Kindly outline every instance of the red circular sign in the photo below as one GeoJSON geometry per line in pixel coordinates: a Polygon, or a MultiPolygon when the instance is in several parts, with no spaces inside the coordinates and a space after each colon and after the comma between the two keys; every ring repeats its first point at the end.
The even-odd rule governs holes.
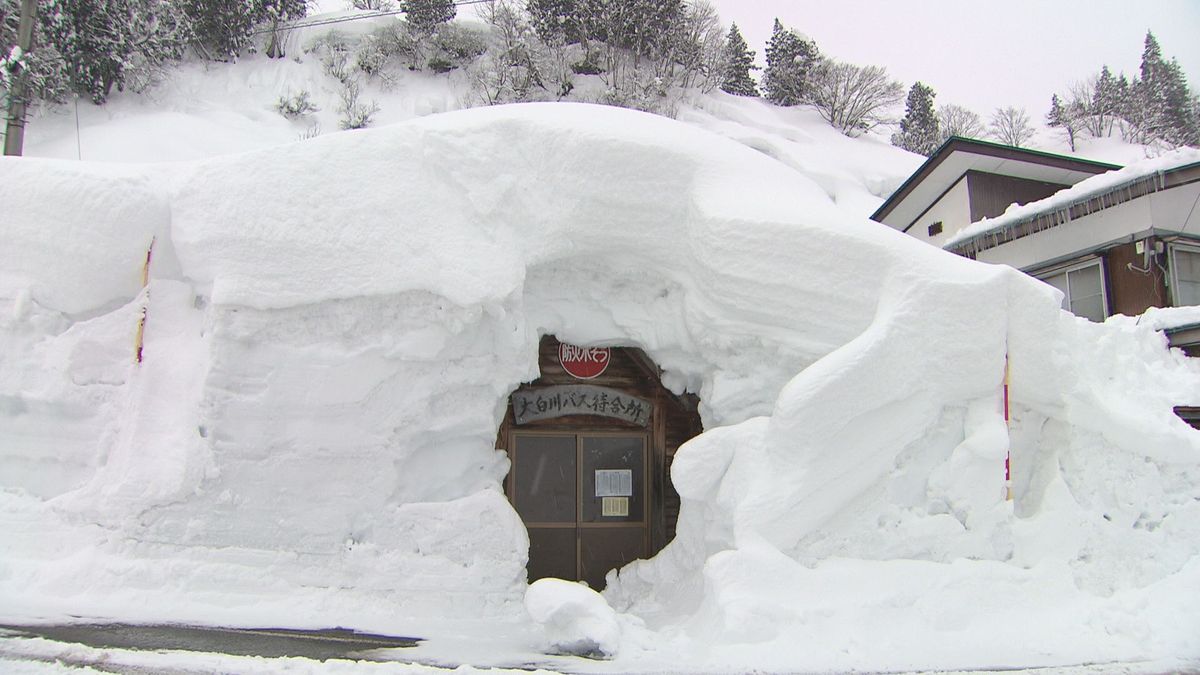
{"type": "Polygon", "coordinates": [[[587,380],[596,378],[606,370],[610,361],[611,352],[609,348],[589,347],[581,347],[565,343],[560,343],[559,352],[560,363],[567,372],[576,378],[587,380]]]}

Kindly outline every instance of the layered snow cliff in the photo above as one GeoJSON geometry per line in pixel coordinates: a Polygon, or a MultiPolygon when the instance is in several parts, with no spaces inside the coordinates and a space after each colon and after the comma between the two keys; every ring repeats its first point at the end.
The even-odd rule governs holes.
{"type": "Polygon", "coordinates": [[[683,501],[678,538],[657,558],[622,569],[605,594],[618,610],[634,615],[622,659],[681,643],[711,664],[790,668],[979,665],[1197,656],[1200,614],[1186,599],[1200,583],[1200,435],[1172,414],[1171,405],[1200,403],[1200,370],[1146,326],[1092,324],[1060,311],[1056,291],[1016,272],[955,257],[836,208],[827,188],[745,146],[660,117],[586,105],[548,104],[477,109],[203,162],[116,167],[31,159],[0,161],[0,588],[8,611],[43,616],[57,612],[176,620],[269,619],[297,624],[380,625],[390,617],[519,616],[527,535],[499,489],[508,460],[492,446],[509,391],[537,375],[536,345],[544,333],[576,343],[640,346],[663,368],[667,387],[699,393],[706,433],[681,448],[671,475],[683,501]],[[1007,362],[1014,420],[1007,428],[1001,410],[1007,362]],[[1004,499],[1004,461],[1011,451],[1016,499],[1004,499]],[[145,314],[143,362],[134,362],[134,338],[145,314]],[[140,280],[153,241],[148,286],[140,280]],[[640,639],[650,629],[675,641],[640,639]]]}

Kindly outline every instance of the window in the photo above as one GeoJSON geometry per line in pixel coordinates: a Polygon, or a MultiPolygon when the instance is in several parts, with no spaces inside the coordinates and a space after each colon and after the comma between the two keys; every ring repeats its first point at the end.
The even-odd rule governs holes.
{"type": "Polygon", "coordinates": [[[1102,261],[1095,259],[1082,264],[1058,270],[1050,274],[1038,278],[1063,292],[1062,308],[1093,321],[1102,322],[1107,315],[1102,261]]]}
{"type": "Polygon", "coordinates": [[[1173,289],[1172,294],[1174,306],[1200,305],[1200,249],[1171,246],[1171,264],[1173,289]]]}
{"type": "Polygon", "coordinates": [[[942,221],[938,221],[933,223],[928,226],[928,236],[932,237],[942,233],[943,229],[943,225],[942,221]]]}

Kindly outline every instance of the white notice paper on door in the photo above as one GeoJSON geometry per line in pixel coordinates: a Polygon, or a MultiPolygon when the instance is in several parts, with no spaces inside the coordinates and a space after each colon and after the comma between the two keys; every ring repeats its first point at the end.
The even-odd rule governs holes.
{"type": "Polygon", "coordinates": [[[633,495],[632,484],[632,470],[625,469],[621,470],[595,470],[595,497],[629,497],[633,495]]]}

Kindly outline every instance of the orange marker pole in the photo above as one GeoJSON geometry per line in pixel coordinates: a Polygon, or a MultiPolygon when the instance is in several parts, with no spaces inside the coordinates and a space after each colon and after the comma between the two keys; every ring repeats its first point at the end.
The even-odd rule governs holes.
{"type": "MultiPolygon", "coordinates": [[[[143,359],[143,348],[144,330],[147,314],[148,307],[144,305],[141,310],[135,341],[135,362],[140,364],[143,359]]],[[[150,267],[155,239],[153,238],[148,248],[142,272],[142,288],[146,288],[148,284],[150,267]]]]}

